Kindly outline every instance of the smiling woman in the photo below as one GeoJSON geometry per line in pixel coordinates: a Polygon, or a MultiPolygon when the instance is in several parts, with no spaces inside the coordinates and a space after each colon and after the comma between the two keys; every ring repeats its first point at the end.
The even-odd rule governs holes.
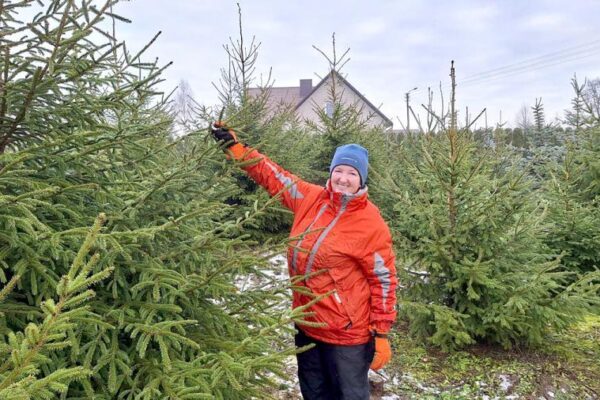
{"type": "Polygon", "coordinates": [[[298,373],[303,399],[332,399],[369,400],[368,369],[379,370],[391,360],[391,351],[387,336],[396,317],[396,272],[390,232],[378,209],[367,197],[368,151],[355,143],[337,147],[330,166],[330,179],[325,187],[306,182],[291,174],[257,151],[238,142],[235,132],[220,122],[212,124],[211,133],[231,157],[243,163],[243,168],[253,180],[262,186],[294,213],[294,217],[287,254],[290,277],[299,289],[293,293],[293,308],[307,311],[309,315],[305,320],[297,321],[296,347],[302,348],[311,344],[315,347],[298,354],[298,373]]]}

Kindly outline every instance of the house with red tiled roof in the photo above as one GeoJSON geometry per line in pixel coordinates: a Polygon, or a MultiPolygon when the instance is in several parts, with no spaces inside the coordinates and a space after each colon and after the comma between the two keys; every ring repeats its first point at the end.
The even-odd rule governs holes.
{"type": "Polygon", "coordinates": [[[266,95],[266,107],[271,114],[282,108],[292,109],[299,120],[318,122],[318,114],[320,110],[324,111],[330,116],[333,112],[332,92],[335,91],[337,100],[344,106],[353,106],[360,114],[364,122],[370,126],[382,126],[390,129],[394,123],[386,116],[340,74],[336,71],[332,71],[313,88],[312,79],[300,79],[299,86],[287,87],[249,88],[248,93],[250,97],[257,97],[261,95],[266,95]]]}

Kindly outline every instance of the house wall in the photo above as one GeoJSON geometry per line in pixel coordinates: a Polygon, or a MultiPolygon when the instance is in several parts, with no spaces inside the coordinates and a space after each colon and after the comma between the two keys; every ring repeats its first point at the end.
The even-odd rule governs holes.
{"type": "MultiPolygon", "coordinates": [[[[361,111],[362,118],[370,126],[377,126],[386,125],[387,123],[371,106],[366,103],[349,87],[343,82],[336,79],[336,93],[340,98],[340,102],[345,106],[354,106],[361,111]]],[[[315,109],[325,110],[327,104],[330,100],[331,96],[330,92],[332,83],[331,77],[328,77],[324,84],[317,88],[310,98],[305,101],[297,108],[296,113],[299,119],[303,120],[307,119],[313,121],[318,121],[318,116],[315,109]]]]}

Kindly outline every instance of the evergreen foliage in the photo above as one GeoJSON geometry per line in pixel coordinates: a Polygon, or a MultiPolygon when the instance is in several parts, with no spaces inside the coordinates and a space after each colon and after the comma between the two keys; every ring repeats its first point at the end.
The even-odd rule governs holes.
{"type": "Polygon", "coordinates": [[[571,81],[571,85],[575,93],[575,97],[571,101],[571,106],[573,107],[565,112],[565,122],[573,128],[575,132],[579,132],[585,125],[586,123],[584,116],[585,108],[585,102],[583,96],[583,92],[585,85],[585,81],[583,85],[581,85],[578,82],[576,76],[574,76],[571,81]]]}
{"type": "MultiPolygon", "coordinates": [[[[70,348],[71,355],[78,350],[72,347],[77,345],[76,341],[71,340],[74,329],[79,323],[96,327],[114,328],[83,304],[88,302],[95,294],[89,287],[108,277],[114,268],[108,267],[90,275],[100,256],[98,252],[91,257],[86,257],[94,244],[106,217],[101,214],[88,234],[67,272],[61,279],[56,288],[58,298],[56,303],[52,297],[42,302],[40,306],[42,321],[38,324],[31,322],[21,331],[7,330],[4,325],[7,342],[2,344],[0,353],[5,355],[0,366],[0,399],[50,399],[61,393],[66,393],[69,383],[74,380],[84,381],[90,377],[92,371],[81,366],[58,367],[42,379],[34,379],[35,375],[40,374],[40,369],[54,361],[48,357],[49,353],[70,348]]],[[[15,275],[2,291],[0,301],[7,297],[20,280],[20,275],[15,275]]]]}
{"type": "Polygon", "coordinates": [[[535,104],[532,108],[535,124],[535,129],[537,132],[541,132],[544,128],[546,126],[544,108],[541,98],[537,99],[536,97],[536,101],[535,104]]]}
{"type": "Polygon", "coordinates": [[[60,393],[63,398],[176,399],[208,398],[229,399],[263,398],[263,386],[274,384],[273,377],[279,373],[282,359],[295,350],[286,349],[279,340],[282,331],[288,330],[291,321],[302,317],[303,310],[283,311],[276,308],[288,288],[272,283],[271,288],[238,288],[234,283],[238,275],[261,274],[269,248],[256,249],[244,233],[245,226],[262,213],[271,203],[256,203],[245,215],[235,218],[234,208],[224,203],[236,190],[233,169],[203,130],[172,141],[169,134],[173,120],[155,90],[162,68],[142,60],[145,49],[133,55],[105,29],[111,18],[124,19],[109,12],[114,1],[95,6],[85,1],[51,1],[27,24],[19,22],[20,11],[33,6],[30,1],[15,2],[1,8],[3,55],[0,59],[3,86],[0,95],[0,280],[6,284],[0,293],[0,393],[6,398],[50,398],[60,393]],[[103,229],[97,224],[89,237],[89,227],[100,213],[106,217],[103,229]]]}
{"type": "Polygon", "coordinates": [[[546,124],[544,114],[544,108],[541,99],[536,99],[536,104],[532,107],[535,123],[534,128],[529,131],[529,143],[528,148],[523,154],[523,161],[528,164],[523,168],[529,168],[534,178],[540,186],[545,182],[552,178],[548,175],[548,166],[554,164],[564,161],[567,150],[567,144],[577,138],[571,132],[565,131],[552,124],[546,124]]]}
{"type": "Polygon", "coordinates": [[[342,68],[349,60],[348,55],[349,49],[338,55],[335,39],[335,34],[332,34],[332,52],[329,56],[322,50],[316,47],[315,48],[326,60],[328,64],[327,97],[327,107],[316,104],[314,110],[317,115],[316,121],[305,121],[307,128],[314,136],[314,157],[312,161],[312,169],[321,173],[315,181],[324,185],[329,176],[329,165],[336,148],[342,145],[356,141],[356,138],[368,130],[368,122],[361,113],[360,109],[344,100],[344,86],[339,82],[342,68]]]}
{"type": "Polygon", "coordinates": [[[562,163],[554,165],[551,170],[551,179],[546,183],[545,197],[548,201],[548,221],[552,224],[546,239],[548,245],[554,252],[563,254],[562,261],[564,266],[569,270],[583,272],[592,271],[600,267],[600,215],[599,198],[588,199],[590,187],[582,190],[585,165],[577,162],[577,156],[581,154],[571,147],[562,163]]]}
{"type": "MultiPolygon", "coordinates": [[[[284,167],[298,174],[306,171],[302,144],[308,142],[307,137],[299,128],[294,119],[293,110],[283,107],[271,109],[276,106],[268,102],[269,92],[272,85],[270,74],[263,82],[262,75],[259,83],[255,65],[259,55],[260,44],[254,36],[248,45],[243,34],[241,9],[238,4],[239,16],[239,37],[224,46],[226,53],[227,67],[222,68],[220,81],[214,85],[219,92],[222,109],[216,110],[202,106],[196,108],[195,123],[198,128],[205,127],[216,119],[223,119],[236,133],[241,142],[257,149],[284,167]]],[[[247,225],[249,234],[254,239],[263,243],[275,235],[280,236],[287,234],[291,225],[291,213],[274,201],[269,212],[258,215],[247,225]]],[[[235,217],[240,217],[251,211],[256,202],[264,203],[270,200],[268,194],[264,191],[242,171],[238,170],[234,174],[238,189],[227,199],[227,203],[237,205],[235,217]]]]}
{"type": "Polygon", "coordinates": [[[401,154],[395,160],[402,172],[394,173],[386,183],[385,189],[396,199],[394,218],[389,221],[396,236],[398,262],[403,266],[400,279],[405,286],[401,311],[410,321],[413,333],[429,337],[432,343],[448,349],[482,340],[500,343],[505,346],[523,342],[539,344],[548,328],[563,328],[583,314],[593,300],[593,287],[588,286],[587,278],[571,283],[573,274],[561,270],[560,264],[542,243],[545,228],[542,211],[531,194],[531,187],[522,174],[516,171],[498,172],[488,153],[481,156],[466,132],[457,133],[454,139],[445,134],[427,138],[411,150],[419,153],[422,161],[412,162],[401,154]]]}
{"type": "Polygon", "coordinates": [[[521,343],[540,344],[549,329],[561,329],[580,318],[597,302],[598,274],[578,275],[563,268],[560,261],[543,242],[547,229],[543,204],[535,195],[525,171],[507,165],[505,158],[496,156],[492,149],[481,149],[468,130],[457,130],[455,121],[451,121],[442,133],[422,136],[413,142],[407,140],[397,148],[393,163],[397,166],[379,179],[379,193],[388,193],[395,203],[393,218],[389,220],[396,237],[400,279],[404,286],[400,311],[411,323],[411,331],[446,349],[455,348],[478,341],[496,342],[506,347],[521,343]]]}
{"type": "MultiPolygon", "coordinates": [[[[45,2],[37,14],[30,12],[35,3],[25,0],[0,6],[0,283],[0,398],[195,399],[230,399],[265,398],[264,386],[273,385],[284,358],[296,350],[287,348],[281,339],[292,321],[301,321],[304,309],[288,311],[279,307],[290,285],[274,282],[261,272],[277,245],[257,243],[287,230],[289,215],[252,182],[206,137],[205,126],[221,112],[198,106],[193,121],[186,107],[185,136],[171,137],[175,116],[156,88],[164,67],[142,60],[148,47],[131,54],[107,27],[125,19],[112,13],[113,0],[97,5],[77,0],[45,2]],[[260,289],[238,285],[241,276],[268,280],[260,289]],[[22,10],[36,17],[22,23],[22,10]]],[[[390,141],[378,128],[368,129],[353,107],[344,106],[334,84],[330,89],[332,110],[320,110],[320,122],[304,129],[287,109],[273,115],[267,111],[268,80],[259,96],[249,96],[258,45],[244,46],[240,22],[240,40],[227,48],[229,62],[220,87],[224,119],[238,132],[240,140],[258,148],[286,168],[308,180],[324,183],[333,151],[338,145],[356,141],[369,149],[371,165],[370,191],[395,233],[403,300],[400,312],[411,321],[412,331],[447,349],[478,341],[492,341],[507,346],[519,343],[540,343],[549,329],[561,329],[582,316],[598,299],[600,164],[600,133],[589,93],[577,84],[573,113],[568,115],[575,133],[570,152],[565,152],[567,137],[564,132],[544,124],[540,101],[535,138],[522,131],[498,129],[475,140],[469,129],[458,131],[453,106],[448,127],[445,116],[436,118],[438,131],[399,142],[390,141]],[[544,145],[557,148],[541,158],[535,175],[526,166],[544,145]],[[512,164],[505,151],[510,146],[527,159],[512,164]]],[[[339,57],[328,57],[333,80],[346,59],[339,57]]]]}
{"type": "Polygon", "coordinates": [[[578,171],[581,175],[581,180],[579,188],[584,198],[588,201],[598,203],[600,196],[600,118],[596,123],[595,127],[591,128],[583,133],[580,149],[577,156],[577,159],[581,166],[578,171]]]}
{"type": "Polygon", "coordinates": [[[582,100],[585,86],[579,86],[574,78],[572,84],[575,91],[575,97],[573,101],[573,110],[567,113],[567,120],[571,120],[575,129],[574,140],[570,143],[564,160],[549,165],[548,170],[551,177],[546,184],[544,195],[549,201],[549,221],[553,224],[546,239],[548,244],[555,252],[564,253],[563,261],[566,267],[572,270],[583,272],[597,270],[600,266],[600,166],[599,160],[600,156],[600,121],[595,116],[595,112],[589,100],[582,100]],[[585,121],[585,127],[577,121],[585,121]]]}
{"type": "Polygon", "coordinates": [[[590,80],[585,79],[583,84],[579,84],[577,77],[575,75],[571,81],[571,85],[575,93],[574,97],[571,101],[572,108],[565,111],[565,122],[570,126],[578,133],[583,129],[597,127],[600,122],[600,78],[590,80]]]}

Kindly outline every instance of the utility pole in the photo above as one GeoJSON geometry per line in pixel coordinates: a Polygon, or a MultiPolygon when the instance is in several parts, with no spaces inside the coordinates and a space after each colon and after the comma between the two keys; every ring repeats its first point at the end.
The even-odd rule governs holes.
{"type": "Polygon", "coordinates": [[[407,123],[406,128],[407,132],[407,136],[410,136],[410,107],[409,103],[410,99],[410,93],[418,89],[415,86],[414,88],[405,93],[406,107],[407,123]]]}

